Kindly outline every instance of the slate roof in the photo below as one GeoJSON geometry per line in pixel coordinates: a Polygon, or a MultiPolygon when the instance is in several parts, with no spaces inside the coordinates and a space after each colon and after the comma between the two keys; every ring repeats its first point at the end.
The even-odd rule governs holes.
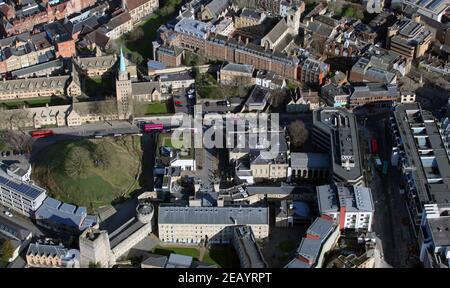
{"type": "Polygon", "coordinates": [[[210,12],[216,17],[223,11],[227,8],[229,4],[229,0],[214,0],[207,4],[205,8],[209,9],[210,12]]]}
{"type": "Polygon", "coordinates": [[[159,209],[159,224],[214,224],[231,225],[235,224],[234,220],[236,220],[236,224],[246,225],[255,224],[268,225],[268,207],[246,207],[248,206],[240,207],[185,207],[177,206],[161,205],[159,209]]]}
{"type": "Polygon", "coordinates": [[[271,43],[275,43],[279,38],[279,37],[287,31],[289,27],[288,26],[285,19],[283,18],[276,24],[264,38],[267,38],[271,43]]]}
{"type": "Polygon", "coordinates": [[[135,95],[141,95],[148,94],[152,93],[155,89],[158,91],[160,91],[160,85],[158,81],[147,81],[145,82],[133,82],[132,85],[132,94],[135,95]]]}
{"type": "Polygon", "coordinates": [[[94,57],[76,58],[76,61],[78,65],[81,69],[88,69],[92,67],[101,68],[110,68],[116,64],[117,60],[117,58],[113,55],[104,55],[106,56],[94,57]]]}
{"type": "Polygon", "coordinates": [[[141,264],[141,266],[143,265],[147,265],[157,267],[164,268],[167,262],[168,258],[167,256],[154,254],[150,254],[141,264]]]}
{"type": "Polygon", "coordinates": [[[259,11],[252,9],[251,9],[244,7],[240,15],[240,17],[252,18],[258,20],[260,19],[263,13],[259,11]]]}
{"type": "Polygon", "coordinates": [[[37,255],[42,256],[44,255],[53,257],[64,258],[69,250],[63,247],[52,245],[47,245],[35,243],[31,243],[28,248],[27,253],[27,255],[37,255]]]}
{"type": "Polygon", "coordinates": [[[18,241],[25,241],[31,234],[31,232],[23,227],[19,226],[17,223],[13,222],[8,219],[4,217],[0,217],[0,234],[2,234],[10,238],[14,239],[18,241]]]}
{"type": "Polygon", "coordinates": [[[41,77],[37,78],[21,79],[2,81],[0,81],[0,93],[6,93],[7,91],[11,92],[16,91],[26,91],[31,90],[51,88],[55,88],[64,89],[68,80],[69,80],[70,76],[65,75],[63,76],[41,77]]]}
{"type": "Polygon", "coordinates": [[[252,74],[254,69],[252,65],[246,64],[228,63],[221,69],[224,71],[233,71],[237,72],[246,73],[252,74]]]}
{"type": "Polygon", "coordinates": [[[32,76],[33,74],[43,70],[48,70],[46,69],[54,68],[55,70],[63,68],[64,62],[62,58],[58,58],[58,59],[27,67],[13,71],[11,74],[13,78],[22,78],[26,76],[32,76]]]}
{"type": "Polygon", "coordinates": [[[122,25],[131,20],[131,17],[129,13],[128,12],[124,12],[110,19],[110,21],[106,24],[104,25],[109,29],[114,29],[122,25]]]}

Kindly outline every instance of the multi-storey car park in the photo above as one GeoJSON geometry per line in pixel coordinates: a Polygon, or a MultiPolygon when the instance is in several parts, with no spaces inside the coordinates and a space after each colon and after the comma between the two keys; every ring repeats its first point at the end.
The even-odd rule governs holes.
{"type": "Polygon", "coordinates": [[[324,151],[329,151],[331,159],[332,178],[335,183],[342,183],[352,185],[363,185],[363,177],[359,143],[356,119],[353,113],[349,112],[343,108],[321,108],[313,111],[313,122],[314,126],[313,133],[313,143],[318,147],[324,151]]]}

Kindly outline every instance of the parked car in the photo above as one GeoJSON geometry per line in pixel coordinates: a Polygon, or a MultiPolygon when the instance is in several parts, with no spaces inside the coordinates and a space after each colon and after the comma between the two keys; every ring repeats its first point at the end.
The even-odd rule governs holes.
{"type": "Polygon", "coordinates": [[[11,218],[12,216],[13,218],[13,214],[12,213],[8,211],[4,211],[4,213],[6,216],[11,218]]]}

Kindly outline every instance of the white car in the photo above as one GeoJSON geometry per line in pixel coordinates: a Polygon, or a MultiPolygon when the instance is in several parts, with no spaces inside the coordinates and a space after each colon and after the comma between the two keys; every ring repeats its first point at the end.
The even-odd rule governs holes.
{"type": "Polygon", "coordinates": [[[8,211],[4,211],[4,214],[9,217],[11,217],[9,218],[13,217],[13,214],[12,213],[8,211]]]}

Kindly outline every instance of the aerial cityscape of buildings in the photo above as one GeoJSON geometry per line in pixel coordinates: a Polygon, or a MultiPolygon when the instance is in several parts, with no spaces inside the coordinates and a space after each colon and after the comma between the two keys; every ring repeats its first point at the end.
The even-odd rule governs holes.
{"type": "Polygon", "coordinates": [[[366,1],[265,0],[0,0],[0,268],[396,268],[405,267],[450,268],[450,0],[410,0],[382,1],[380,11],[371,12],[366,1]]]}

